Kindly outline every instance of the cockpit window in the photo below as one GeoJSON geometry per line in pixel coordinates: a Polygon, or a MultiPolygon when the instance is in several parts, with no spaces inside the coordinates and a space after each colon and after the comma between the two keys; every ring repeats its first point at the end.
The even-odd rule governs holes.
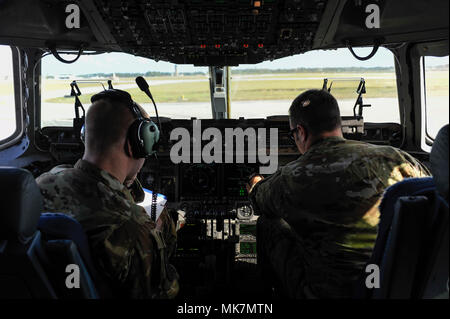
{"type": "MultiPolygon", "coordinates": [[[[366,93],[361,95],[363,104],[372,106],[363,108],[364,122],[391,122],[400,123],[396,78],[393,53],[384,48],[380,48],[376,55],[368,61],[359,61],[352,56],[348,49],[310,51],[306,53],[269,62],[264,62],[257,65],[243,65],[232,69],[232,79],[231,83],[232,117],[265,117],[271,115],[287,114],[289,108],[293,99],[303,91],[310,89],[320,89],[324,87],[324,79],[328,79],[326,86],[337,99],[341,110],[341,115],[354,115],[354,107],[358,96],[357,91],[362,79],[364,79],[366,93]]],[[[370,53],[372,48],[357,48],[357,55],[364,56],[370,53]]]]}
{"type": "MultiPolygon", "coordinates": [[[[50,55],[42,58],[41,99],[41,127],[50,126],[71,126],[75,114],[74,107],[74,98],[71,94],[71,83],[75,80],[81,93],[80,99],[86,111],[90,104],[90,96],[108,87],[107,81],[111,80],[114,88],[128,91],[133,96],[134,100],[142,105],[150,115],[154,115],[153,106],[144,93],[139,90],[135,82],[135,76],[144,75],[150,85],[150,89],[158,106],[159,115],[166,117],[188,119],[192,117],[205,118],[211,118],[208,68],[185,65],[177,65],[166,62],[156,62],[152,60],[123,53],[104,53],[106,54],[82,55],[79,60],[72,64],[63,64],[50,55]]],[[[63,54],[62,58],[73,59],[73,56],[67,56],[63,54]]]]}
{"type": "Polygon", "coordinates": [[[449,122],[449,57],[448,55],[444,57],[439,57],[425,56],[423,62],[424,66],[425,84],[426,130],[427,135],[433,139],[435,138],[440,128],[449,122]]]}
{"type": "MultiPolygon", "coordinates": [[[[360,110],[354,108],[358,95],[357,91],[363,80],[366,93],[361,95],[363,104],[372,106],[363,108],[364,120],[370,122],[400,122],[399,116],[396,81],[393,54],[388,50],[381,47],[379,51],[370,61],[358,61],[345,49],[326,51],[316,51],[255,65],[243,65],[231,68],[230,88],[231,118],[263,118],[273,115],[286,115],[291,102],[298,94],[307,89],[324,87],[324,79],[327,79],[326,86],[338,100],[341,107],[342,115],[352,115],[360,110]]],[[[75,80],[81,92],[80,99],[86,109],[90,104],[90,96],[108,86],[107,79],[111,79],[114,88],[123,89],[131,93],[135,100],[143,106],[151,116],[154,111],[146,96],[136,86],[134,78],[139,75],[144,75],[149,82],[151,91],[158,105],[159,115],[173,118],[188,119],[192,117],[203,118],[211,118],[211,100],[208,68],[189,65],[177,65],[166,62],[157,62],[123,53],[84,55],[75,63],[67,65],[60,62],[50,55],[42,58],[41,126],[71,126],[74,115],[74,98],[71,94],[70,84],[75,80]]],[[[358,54],[363,55],[372,49],[359,49],[358,54]]]]}
{"type": "Polygon", "coordinates": [[[13,67],[12,51],[10,46],[0,45],[0,141],[2,141],[13,135],[16,130],[16,122],[15,101],[14,90],[13,67]]]}

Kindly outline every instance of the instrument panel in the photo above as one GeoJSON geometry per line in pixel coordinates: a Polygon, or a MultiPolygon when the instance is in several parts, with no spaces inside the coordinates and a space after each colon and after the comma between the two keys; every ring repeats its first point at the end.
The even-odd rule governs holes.
{"type": "Polygon", "coordinates": [[[241,200],[246,198],[247,194],[245,187],[248,177],[252,174],[258,171],[258,166],[255,164],[185,164],[180,167],[180,174],[181,178],[180,187],[180,200],[197,200],[201,197],[216,200],[225,199],[241,200]]]}
{"type": "Polygon", "coordinates": [[[217,164],[194,164],[192,165],[183,165],[181,168],[181,190],[182,198],[194,199],[200,196],[204,196],[210,198],[220,198],[218,180],[219,182],[218,169],[217,164]]]}
{"type": "Polygon", "coordinates": [[[253,173],[258,171],[258,164],[208,164],[200,163],[173,165],[170,160],[159,158],[162,163],[158,163],[153,159],[149,159],[140,173],[140,179],[145,188],[154,189],[168,197],[168,207],[183,211],[187,214],[198,217],[202,215],[208,216],[223,215],[247,219],[253,217],[253,212],[247,200],[246,184],[249,176],[253,173]]]}
{"type": "MultiPolygon", "coordinates": [[[[197,218],[214,218],[218,216],[243,219],[253,218],[253,211],[248,201],[246,186],[249,176],[254,173],[258,173],[261,166],[267,165],[259,162],[259,157],[254,154],[250,143],[247,137],[243,140],[244,150],[236,150],[237,140],[234,140],[233,156],[227,158],[230,150],[225,147],[226,142],[225,132],[227,128],[254,129],[256,133],[259,128],[267,128],[268,133],[272,127],[278,129],[277,135],[278,166],[283,165],[297,158],[299,154],[293,142],[288,137],[289,127],[284,119],[275,118],[271,120],[257,119],[253,120],[201,120],[202,129],[213,127],[217,128],[222,134],[222,140],[220,152],[220,161],[211,163],[195,160],[192,155],[195,141],[195,125],[192,120],[173,120],[163,119],[162,124],[164,137],[157,158],[149,158],[140,173],[140,179],[145,187],[164,194],[168,197],[168,204],[171,208],[185,212],[188,217],[197,218]],[[170,132],[175,128],[186,128],[191,135],[190,143],[191,147],[189,163],[174,164],[170,156],[171,148],[180,140],[169,140],[170,132]]],[[[270,150],[270,132],[263,141],[258,141],[258,148],[262,142],[264,149],[270,150]]],[[[196,150],[202,150],[209,141],[202,140],[196,150]]]]}
{"type": "MultiPolygon", "coordinates": [[[[168,197],[168,203],[173,209],[182,210],[189,216],[231,216],[244,219],[253,217],[253,212],[247,198],[246,184],[249,176],[253,173],[258,172],[261,165],[257,158],[256,163],[249,162],[248,140],[245,140],[244,155],[239,163],[234,156],[232,164],[226,161],[226,148],[220,149],[222,161],[208,164],[202,161],[194,161],[193,157],[195,124],[193,120],[173,120],[165,118],[162,120],[163,142],[160,147],[157,158],[149,158],[140,173],[140,179],[144,186],[164,194],[168,197]],[[191,135],[191,155],[189,163],[174,164],[170,157],[171,148],[179,140],[170,140],[170,134],[172,130],[180,127],[185,128],[191,135]]],[[[282,166],[298,158],[300,155],[294,143],[289,137],[288,116],[275,116],[265,119],[201,120],[202,129],[213,127],[222,132],[222,145],[226,145],[225,132],[227,128],[253,129],[266,128],[266,132],[275,127],[278,131],[277,147],[278,155],[278,166],[282,166]]],[[[343,118],[343,130],[345,138],[365,140],[375,144],[389,144],[397,147],[401,144],[402,136],[400,125],[392,123],[379,124],[367,123],[351,118],[343,118]]],[[[268,151],[270,138],[266,135],[266,146],[268,151]]],[[[209,142],[201,140],[201,149],[209,142]]],[[[232,153],[237,153],[234,148],[232,153]]]]}
{"type": "MultiPolygon", "coordinates": [[[[238,218],[251,218],[253,213],[247,199],[247,193],[245,186],[249,175],[259,170],[261,163],[251,163],[248,159],[248,151],[244,151],[243,161],[239,162],[233,156],[233,163],[225,162],[226,148],[221,149],[222,162],[209,164],[202,161],[195,163],[192,157],[192,148],[190,161],[186,163],[174,164],[170,157],[170,151],[177,140],[170,140],[170,133],[176,128],[185,128],[191,135],[191,149],[194,141],[192,137],[194,127],[193,120],[181,120],[166,118],[161,118],[163,135],[157,157],[152,157],[147,160],[139,175],[140,180],[144,187],[154,190],[168,196],[168,206],[176,210],[184,210],[188,215],[197,211],[201,215],[229,215],[238,218]]],[[[266,119],[241,119],[218,120],[208,119],[200,121],[203,129],[216,128],[222,133],[228,128],[239,128],[243,130],[252,128],[256,131],[261,128],[271,129],[276,127],[278,136],[278,167],[294,160],[300,156],[293,141],[289,137],[288,116],[274,116],[266,119]]],[[[76,138],[72,128],[66,127],[46,127],[37,133],[36,141],[39,147],[49,152],[54,159],[54,163],[49,166],[65,163],[73,163],[83,155],[83,145],[76,138]]],[[[343,125],[344,137],[351,139],[359,139],[370,143],[389,145],[400,147],[403,141],[403,132],[401,126],[395,123],[364,123],[351,119],[343,118],[343,125]]],[[[248,140],[244,140],[244,150],[248,150],[248,140]]],[[[209,141],[201,141],[202,149],[209,141]]],[[[266,146],[268,146],[270,138],[266,136],[266,146]]],[[[223,138],[221,145],[226,143],[223,133],[223,138]]]]}

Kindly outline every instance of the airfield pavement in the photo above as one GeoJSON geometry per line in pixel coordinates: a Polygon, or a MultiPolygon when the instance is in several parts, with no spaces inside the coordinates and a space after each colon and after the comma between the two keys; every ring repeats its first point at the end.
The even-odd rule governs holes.
{"type": "MultiPolygon", "coordinates": [[[[231,118],[265,118],[272,115],[287,115],[292,100],[270,100],[268,101],[231,101],[231,118]]],[[[189,119],[192,117],[199,119],[210,119],[212,112],[210,102],[181,102],[179,103],[158,103],[158,111],[160,116],[181,119],[189,119]]],[[[398,107],[398,100],[395,98],[375,98],[371,99],[365,99],[365,103],[372,104],[372,107],[363,109],[365,122],[389,122],[400,123],[400,117],[398,107]]],[[[59,125],[71,125],[74,112],[73,105],[69,104],[62,105],[51,103],[44,103],[42,110],[42,118],[46,118],[42,126],[59,125]]],[[[433,108],[430,111],[429,132],[431,136],[435,136],[440,128],[444,125],[448,123],[449,114],[448,99],[444,97],[435,97],[432,101],[433,108]]],[[[355,99],[339,100],[341,115],[352,115],[355,99]]],[[[141,104],[151,116],[154,116],[154,109],[152,104],[148,103],[141,104]]]]}

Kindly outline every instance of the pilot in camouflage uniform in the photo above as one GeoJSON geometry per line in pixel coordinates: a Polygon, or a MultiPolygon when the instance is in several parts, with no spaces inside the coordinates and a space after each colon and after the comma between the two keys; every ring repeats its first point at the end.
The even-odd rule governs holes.
{"type": "Polygon", "coordinates": [[[261,215],[258,221],[257,237],[258,245],[258,262],[270,275],[273,285],[281,290],[286,297],[295,298],[343,298],[352,296],[353,287],[370,256],[376,239],[379,216],[378,206],[385,189],[406,177],[424,177],[429,175],[429,170],[406,152],[389,146],[378,146],[358,141],[347,140],[340,136],[330,136],[315,140],[301,157],[278,170],[275,174],[252,185],[249,197],[256,212],[261,215]]]}
{"type": "Polygon", "coordinates": [[[158,220],[159,227],[149,218],[144,208],[136,204],[144,199],[144,193],[137,178],[129,189],[109,173],[84,160],[79,160],[73,168],[68,165],[57,166],[36,179],[44,199],[45,210],[52,212],[61,212],[73,217],[81,224],[88,237],[92,255],[98,271],[106,277],[113,291],[113,297],[142,298],[174,298],[178,292],[178,284],[176,270],[167,263],[176,246],[176,231],[172,220],[165,208],[158,220]],[[156,253],[159,249],[160,254],[156,253]]]}

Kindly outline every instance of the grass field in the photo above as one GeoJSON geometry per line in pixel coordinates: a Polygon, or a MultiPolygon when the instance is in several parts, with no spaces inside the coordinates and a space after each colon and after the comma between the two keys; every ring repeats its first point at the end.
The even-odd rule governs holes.
{"type": "MultiPolygon", "coordinates": [[[[313,73],[302,73],[300,74],[277,74],[244,76],[240,75],[232,75],[231,88],[231,97],[232,101],[281,100],[292,100],[302,91],[312,88],[322,88],[323,78],[342,77],[365,77],[367,93],[365,97],[373,97],[393,98],[397,96],[395,74],[377,73],[357,74],[353,73],[335,74],[313,73]]],[[[156,101],[160,103],[173,102],[206,102],[210,100],[208,79],[205,75],[175,78],[171,77],[157,78],[146,78],[150,84],[152,93],[156,101]]],[[[437,96],[443,96],[448,95],[448,72],[442,71],[434,71],[428,80],[427,87],[437,96]]],[[[337,99],[348,99],[356,97],[356,90],[359,80],[341,82],[335,81],[331,91],[337,99]]],[[[69,87],[67,83],[56,80],[44,82],[43,91],[62,90],[69,87]]],[[[146,96],[137,88],[126,89],[138,103],[148,102],[146,96]]],[[[73,98],[61,96],[47,99],[44,102],[55,103],[73,103],[73,98]]],[[[134,84],[133,79],[122,79],[115,85],[134,84]]],[[[88,103],[92,94],[81,95],[81,102],[88,103]]],[[[80,88],[88,86],[93,87],[97,86],[101,91],[102,87],[97,84],[81,84],[80,88]]]]}

